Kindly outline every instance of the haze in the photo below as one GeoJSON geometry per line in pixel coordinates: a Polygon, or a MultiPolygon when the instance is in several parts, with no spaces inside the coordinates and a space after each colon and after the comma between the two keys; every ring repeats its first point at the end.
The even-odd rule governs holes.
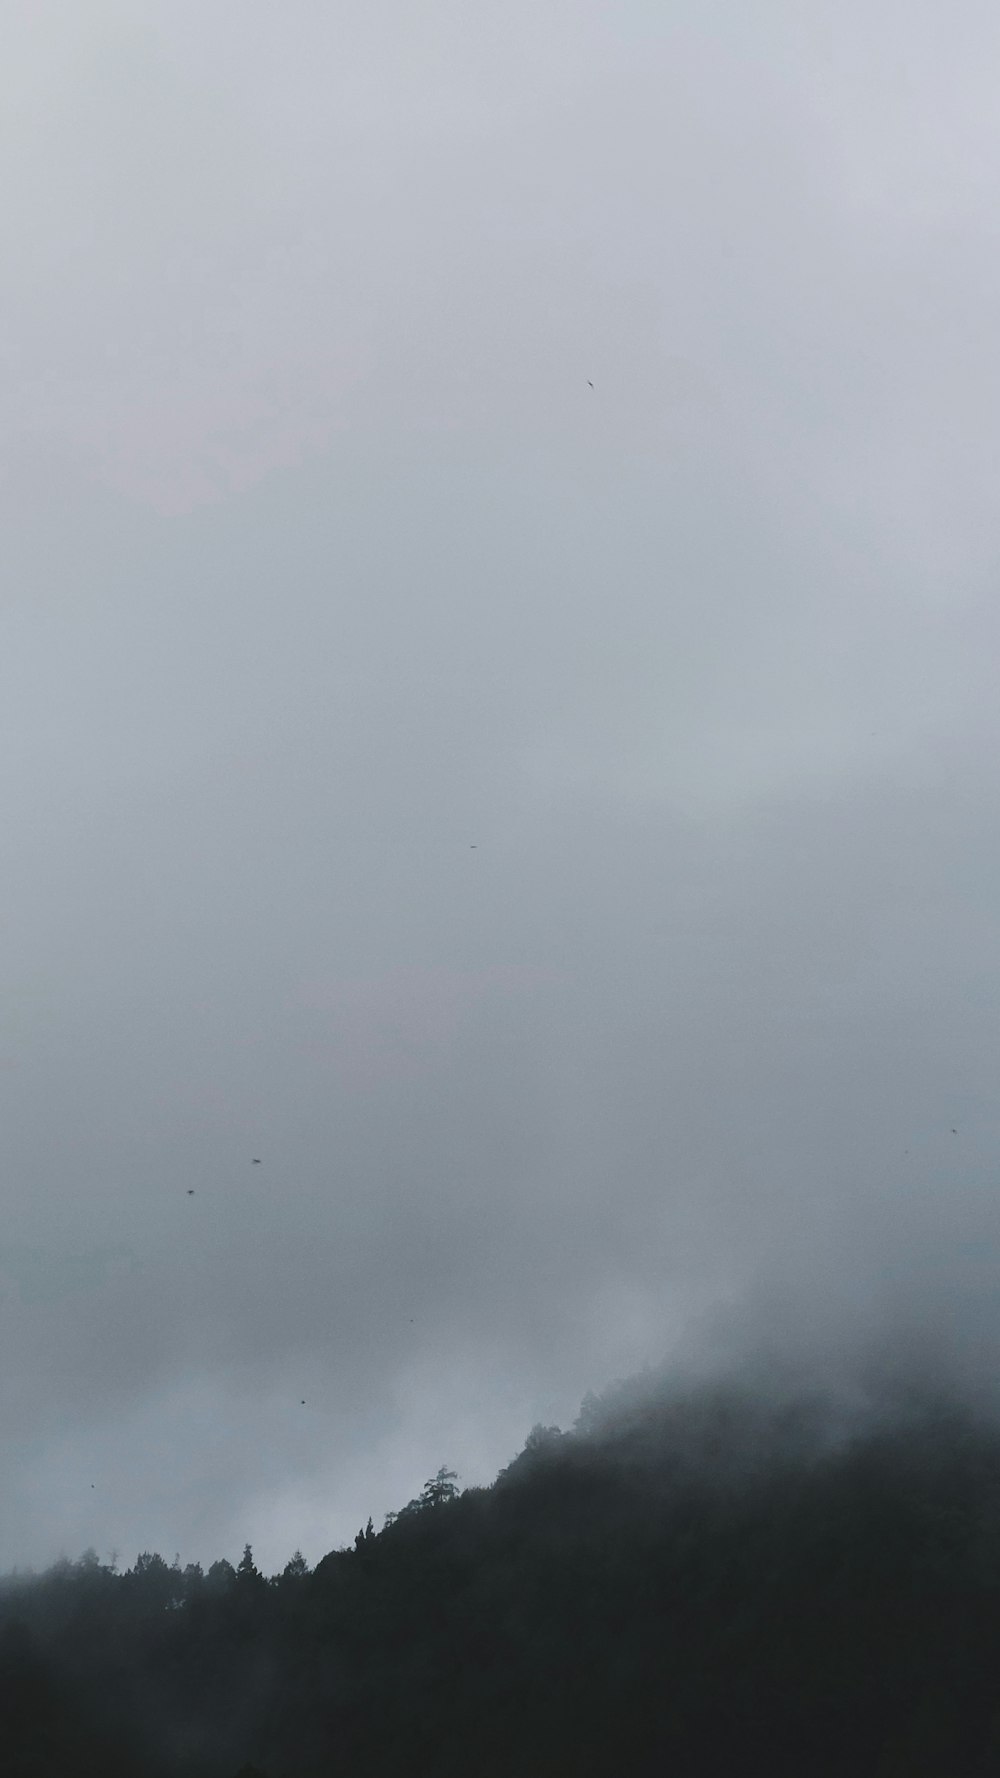
{"type": "Polygon", "coordinates": [[[998,1065],[997,556],[1000,19],[987,5],[569,3],[93,4],[4,7],[0,690],[3,780],[0,1319],[4,1568],[95,1550],[235,1559],[246,1540],[268,1570],[301,1547],[311,1560],[409,1498],[443,1464],[487,1482],[537,1421],[571,1423],[585,1390],[718,1338],[819,1362],[868,1338],[924,1339],[984,1372],[996,1356],[998,1065]]]}

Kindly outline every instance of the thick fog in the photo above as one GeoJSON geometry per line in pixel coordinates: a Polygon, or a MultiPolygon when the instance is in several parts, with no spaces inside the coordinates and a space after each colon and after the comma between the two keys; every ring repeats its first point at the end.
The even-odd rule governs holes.
{"type": "Polygon", "coordinates": [[[670,1354],[749,1345],[817,1366],[876,1337],[982,1373],[997,1355],[1000,956],[997,665],[1000,247],[995,222],[1000,17],[983,3],[897,5],[537,0],[92,4],[6,7],[0,107],[3,159],[0,697],[2,800],[0,1379],[3,1568],[83,1550],[232,1560],[249,1539],[261,1567],[323,1552],[407,1499],[441,1464],[488,1481],[538,1420],[570,1424],[585,1391],[670,1354]]]}

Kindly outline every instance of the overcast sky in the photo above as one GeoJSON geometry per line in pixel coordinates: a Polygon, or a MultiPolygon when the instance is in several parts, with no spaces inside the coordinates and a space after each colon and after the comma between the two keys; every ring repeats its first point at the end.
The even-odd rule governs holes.
{"type": "Polygon", "coordinates": [[[537,1420],[571,1424],[585,1390],[718,1336],[819,1353],[885,1323],[981,1362],[1000,1347],[998,655],[1000,12],[985,0],[763,0],[281,0],[8,0],[1,8],[0,775],[0,1485],[0,1567],[96,1550],[237,1559],[246,1539],[269,1570],[301,1546],[313,1561],[451,1464],[465,1483],[490,1480],[537,1420]]]}

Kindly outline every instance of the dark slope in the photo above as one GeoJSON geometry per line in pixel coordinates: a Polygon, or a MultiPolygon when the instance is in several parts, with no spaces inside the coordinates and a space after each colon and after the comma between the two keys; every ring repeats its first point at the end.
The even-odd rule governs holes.
{"type": "Polygon", "coordinates": [[[434,1778],[549,1778],[555,1775],[764,1772],[771,1778],[984,1774],[1000,1771],[1000,1437],[993,1422],[943,1400],[907,1399],[849,1414],[817,1399],[775,1403],[717,1387],[671,1399],[640,1383],[586,1407],[574,1434],[539,1429],[493,1487],[458,1495],[445,1471],[380,1534],[370,1529],[308,1573],[301,1562],[265,1581],[247,1551],[239,1568],[171,1569],[154,1556],[120,1577],[87,1558],[0,1594],[0,1761],[13,1778],[98,1772],[130,1778],[231,1778],[247,1761],[270,1778],[421,1774],[434,1778]]]}

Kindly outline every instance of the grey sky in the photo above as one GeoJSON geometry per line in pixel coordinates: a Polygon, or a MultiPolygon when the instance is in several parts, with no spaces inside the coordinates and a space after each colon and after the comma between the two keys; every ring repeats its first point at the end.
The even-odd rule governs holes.
{"type": "Polygon", "coordinates": [[[585,1390],[698,1340],[715,1317],[794,1351],[847,1344],[884,1321],[988,1358],[996,1343],[998,1097],[997,549],[1000,19],[986,4],[831,5],[473,4],[37,4],[3,9],[0,516],[3,525],[0,1101],[3,1566],[95,1546],[211,1560],[250,1541],[270,1568],[300,1545],[314,1558],[414,1492],[441,1463],[488,1480],[537,1419],[570,1421],[585,1390]]]}

